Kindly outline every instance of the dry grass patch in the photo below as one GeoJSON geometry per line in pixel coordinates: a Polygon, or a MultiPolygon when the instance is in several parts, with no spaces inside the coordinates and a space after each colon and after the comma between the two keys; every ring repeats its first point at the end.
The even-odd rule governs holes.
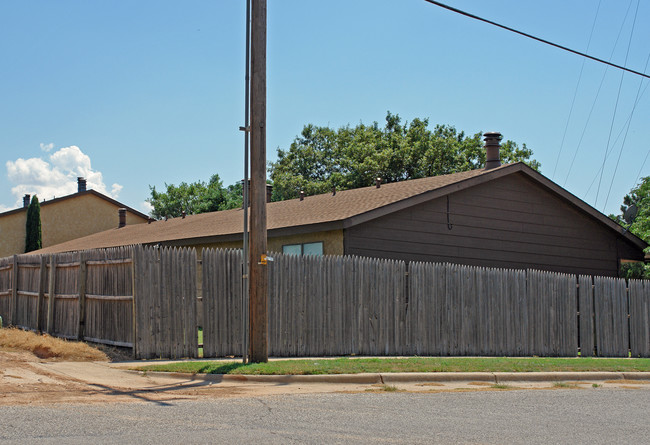
{"type": "Polygon", "coordinates": [[[369,388],[364,391],[368,392],[405,392],[405,391],[393,385],[381,384],[372,384],[373,388],[369,388]]]}
{"type": "Polygon", "coordinates": [[[554,382],[553,384],[553,388],[560,389],[574,389],[581,388],[579,384],[567,382],[554,382]]]}
{"type": "Polygon", "coordinates": [[[477,386],[490,386],[494,385],[494,383],[488,382],[476,381],[472,381],[468,383],[468,385],[477,386]]]}
{"type": "Polygon", "coordinates": [[[650,384],[650,380],[640,380],[624,379],[621,379],[617,380],[608,380],[603,383],[616,384],[625,384],[642,385],[646,385],[650,384]]]}
{"type": "Polygon", "coordinates": [[[39,335],[33,332],[12,328],[0,329],[0,349],[23,351],[30,352],[42,359],[56,359],[72,361],[108,361],[108,357],[101,351],[82,342],[69,341],[53,337],[46,334],[39,335]]]}

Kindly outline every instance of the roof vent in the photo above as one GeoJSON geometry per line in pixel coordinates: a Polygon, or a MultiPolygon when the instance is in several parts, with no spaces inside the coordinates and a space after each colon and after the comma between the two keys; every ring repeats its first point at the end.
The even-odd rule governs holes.
{"type": "Polygon", "coordinates": [[[118,213],[119,223],[118,228],[122,228],[122,227],[126,226],[126,212],[127,212],[126,208],[120,208],[119,210],[118,208],[118,213]]]}
{"type": "Polygon", "coordinates": [[[305,192],[301,190],[300,193],[300,201],[303,201],[305,196],[305,192]]]}
{"type": "Polygon", "coordinates": [[[336,188],[334,185],[332,188],[332,196],[335,196],[336,194],[336,188]]]}
{"type": "Polygon", "coordinates": [[[488,132],[484,134],[486,154],[486,159],[485,170],[487,170],[501,166],[500,155],[500,141],[502,137],[501,133],[497,132],[488,132]]]}
{"type": "Polygon", "coordinates": [[[78,192],[85,192],[86,190],[86,179],[82,177],[78,177],[77,179],[78,183],[78,192]]]}
{"type": "Polygon", "coordinates": [[[376,187],[377,188],[379,189],[381,185],[381,181],[382,181],[380,177],[377,177],[375,181],[376,187]]]}
{"type": "Polygon", "coordinates": [[[29,194],[25,194],[23,198],[23,207],[25,208],[29,207],[30,201],[30,196],[29,194]]]}
{"type": "Polygon", "coordinates": [[[183,220],[186,216],[186,212],[183,210],[181,214],[183,220]]]}

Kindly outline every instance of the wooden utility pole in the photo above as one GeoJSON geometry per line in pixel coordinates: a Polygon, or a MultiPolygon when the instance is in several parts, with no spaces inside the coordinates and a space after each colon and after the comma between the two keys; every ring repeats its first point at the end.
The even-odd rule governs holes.
{"type": "Polygon", "coordinates": [[[251,8],[251,155],[250,238],[250,281],[249,330],[250,352],[250,362],[268,362],[268,272],[266,263],[267,241],[266,210],[266,44],[267,4],[266,0],[252,0],[251,8]]]}

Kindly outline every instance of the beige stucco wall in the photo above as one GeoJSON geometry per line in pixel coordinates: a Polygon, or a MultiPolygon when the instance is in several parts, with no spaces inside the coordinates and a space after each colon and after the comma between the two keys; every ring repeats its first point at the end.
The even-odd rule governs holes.
{"type": "Polygon", "coordinates": [[[26,211],[9,214],[0,217],[0,258],[6,257],[15,254],[24,252],[25,242],[26,211]]]}
{"type": "MultiPolygon", "coordinates": [[[[326,255],[343,255],[343,230],[334,230],[332,231],[327,231],[277,237],[268,237],[268,248],[269,252],[282,252],[282,245],[291,244],[318,242],[323,242],[323,253],[326,255]]],[[[200,255],[202,248],[209,248],[237,249],[242,247],[242,241],[235,241],[231,242],[215,243],[197,245],[191,246],[197,249],[197,255],[200,255]]]]}
{"type": "MultiPolygon", "coordinates": [[[[41,203],[41,227],[43,248],[60,243],[117,227],[119,222],[118,211],[120,207],[95,195],[87,193],[75,196],[48,204],[41,203]]],[[[26,209],[20,212],[6,215],[0,217],[0,258],[24,252],[26,215],[26,209]]],[[[145,218],[127,211],[127,225],[147,222],[145,218]]]]}

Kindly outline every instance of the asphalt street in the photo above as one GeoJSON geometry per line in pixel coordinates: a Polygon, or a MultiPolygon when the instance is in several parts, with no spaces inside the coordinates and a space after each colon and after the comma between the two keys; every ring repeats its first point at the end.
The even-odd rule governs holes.
{"type": "Polygon", "coordinates": [[[648,443],[650,436],[650,390],[600,389],[563,389],[422,393],[385,392],[344,394],[334,393],[210,399],[195,401],[172,400],[142,403],[40,406],[4,406],[0,414],[0,443],[51,444],[105,443],[170,444],[263,442],[268,443],[507,443],[637,444],[648,443]]]}

